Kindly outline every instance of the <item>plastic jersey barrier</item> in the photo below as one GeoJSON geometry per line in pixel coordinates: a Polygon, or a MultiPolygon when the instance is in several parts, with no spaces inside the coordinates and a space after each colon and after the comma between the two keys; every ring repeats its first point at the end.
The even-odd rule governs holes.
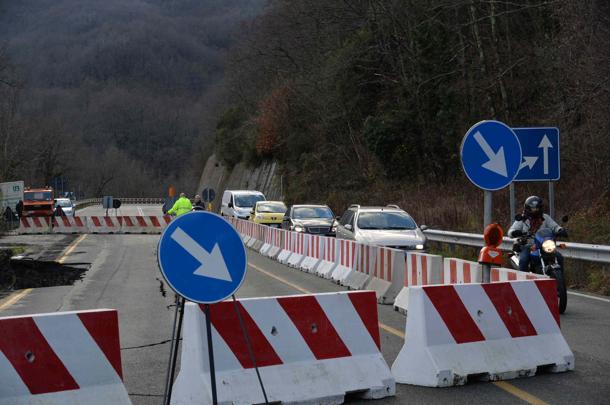
{"type": "Polygon", "coordinates": [[[316,268],[324,256],[324,249],[326,245],[325,241],[326,237],[318,235],[308,235],[308,240],[306,244],[307,246],[304,259],[300,264],[301,269],[307,272],[314,273],[316,268]]]}
{"type": "Polygon", "coordinates": [[[444,267],[442,284],[453,284],[476,283],[480,283],[482,280],[482,268],[479,263],[475,262],[452,258],[444,258],[444,267]]]}
{"type": "Polygon", "coordinates": [[[324,251],[322,259],[314,270],[315,274],[319,276],[327,279],[331,278],[332,274],[340,259],[340,250],[339,245],[340,241],[335,238],[328,237],[324,239],[324,251]]]}
{"type": "Polygon", "coordinates": [[[122,380],[121,360],[117,312],[113,310],[102,310],[68,312],[0,318],[0,404],[5,405],[36,404],[84,404],[88,405],[127,404],[131,403],[122,380]]]}
{"type": "Polygon", "coordinates": [[[338,239],[338,245],[339,251],[337,264],[333,270],[331,278],[335,281],[343,285],[345,281],[354,270],[356,264],[357,248],[358,244],[352,240],[338,239]]]}
{"type": "Polygon", "coordinates": [[[574,369],[574,356],[560,330],[556,286],[555,279],[543,280],[519,281],[482,284],[471,284],[412,287],[409,298],[409,309],[406,320],[405,343],[391,369],[397,382],[424,386],[441,387],[464,384],[470,375],[479,379],[500,380],[521,377],[534,376],[540,366],[551,372],[561,372],[574,369]]]}
{"type": "Polygon", "coordinates": [[[414,286],[441,284],[443,277],[443,260],[442,256],[419,253],[414,253],[408,252],[406,255],[402,288],[394,301],[394,309],[404,314],[408,309],[408,300],[410,288],[414,286]]]}
{"type": "MultiPolygon", "coordinates": [[[[353,393],[362,398],[380,398],[395,395],[395,382],[381,353],[375,293],[365,291],[250,299],[239,300],[237,305],[228,301],[212,305],[210,309],[219,404],[242,404],[265,403],[255,372],[254,365],[236,313],[239,310],[249,336],[268,398],[271,403],[300,403],[337,404],[345,402],[345,393],[353,393]]],[[[200,306],[188,302],[186,307],[180,372],[173,388],[172,405],[211,404],[207,342],[205,328],[205,314],[200,306]]]]}

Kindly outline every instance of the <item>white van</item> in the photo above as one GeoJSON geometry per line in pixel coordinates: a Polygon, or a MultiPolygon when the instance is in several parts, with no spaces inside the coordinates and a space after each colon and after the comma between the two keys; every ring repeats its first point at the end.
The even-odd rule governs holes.
{"type": "Polygon", "coordinates": [[[226,190],[223,195],[221,203],[221,208],[220,212],[222,216],[234,217],[242,219],[248,219],[254,206],[255,206],[256,202],[266,200],[265,196],[260,191],[240,190],[226,190]]]}

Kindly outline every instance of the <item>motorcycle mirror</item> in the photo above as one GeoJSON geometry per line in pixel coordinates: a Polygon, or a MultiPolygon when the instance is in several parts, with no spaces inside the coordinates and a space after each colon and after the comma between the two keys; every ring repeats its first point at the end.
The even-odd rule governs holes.
{"type": "Polygon", "coordinates": [[[524,218],[522,214],[518,214],[516,215],[515,216],[515,220],[518,221],[522,221],[524,218]]]}
{"type": "Polygon", "coordinates": [[[568,215],[564,215],[561,219],[561,220],[563,223],[567,223],[569,221],[569,217],[568,215]]]}

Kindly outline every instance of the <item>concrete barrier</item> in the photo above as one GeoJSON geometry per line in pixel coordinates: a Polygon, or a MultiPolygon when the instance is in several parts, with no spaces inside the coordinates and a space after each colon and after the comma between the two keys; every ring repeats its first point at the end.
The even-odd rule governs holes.
{"type": "Polygon", "coordinates": [[[352,240],[338,239],[338,247],[339,251],[337,259],[337,263],[333,270],[331,277],[332,279],[342,285],[352,272],[355,271],[357,251],[358,244],[352,240]]]}
{"type": "Polygon", "coordinates": [[[521,281],[482,284],[444,285],[434,286],[412,287],[410,292],[407,318],[405,343],[391,369],[397,382],[425,386],[441,387],[465,384],[471,375],[478,379],[501,380],[535,375],[539,366],[551,372],[561,372],[574,369],[574,357],[559,328],[559,317],[555,279],[543,280],[521,281]]]}
{"type": "Polygon", "coordinates": [[[444,258],[444,267],[442,283],[447,284],[482,283],[482,268],[479,263],[460,259],[450,258],[444,258]]]}
{"type": "Polygon", "coordinates": [[[305,271],[310,273],[314,273],[315,269],[321,261],[324,256],[324,250],[326,245],[325,241],[326,237],[318,235],[308,235],[307,239],[305,257],[300,264],[300,268],[305,271]]]}
{"type": "Polygon", "coordinates": [[[420,253],[406,252],[405,269],[403,279],[403,286],[396,298],[394,302],[394,309],[406,315],[408,308],[408,300],[410,287],[426,285],[441,284],[443,279],[443,257],[436,255],[432,255],[420,253]]]}
{"type": "Polygon", "coordinates": [[[60,217],[53,217],[51,222],[52,222],[51,232],[54,234],[84,234],[89,232],[86,217],[73,217],[64,216],[60,217]]]}
{"type": "Polygon", "coordinates": [[[88,404],[92,405],[113,404],[131,404],[122,380],[121,360],[117,312],[113,310],[94,310],[90,311],[68,312],[0,318],[0,405],[35,404],[88,404]]]}
{"type": "Polygon", "coordinates": [[[508,281],[525,280],[548,279],[551,277],[544,275],[528,272],[522,272],[517,270],[505,268],[491,268],[490,278],[491,282],[499,282],[508,281]]]}
{"type": "Polygon", "coordinates": [[[21,217],[20,220],[20,226],[17,231],[18,234],[47,234],[51,233],[51,222],[49,217],[21,217]]]}
{"type": "MultiPolygon", "coordinates": [[[[265,402],[254,368],[256,361],[270,403],[301,403],[336,404],[343,403],[347,392],[362,398],[380,398],[395,395],[395,382],[381,353],[376,301],[373,292],[338,293],[240,300],[236,307],[233,302],[221,302],[210,307],[219,404],[252,404],[265,402]],[[237,314],[239,310],[252,345],[254,360],[250,354],[237,314]]],[[[207,342],[205,328],[205,316],[200,306],[188,302],[186,307],[180,372],[173,388],[172,405],[211,404],[207,342]]]]}

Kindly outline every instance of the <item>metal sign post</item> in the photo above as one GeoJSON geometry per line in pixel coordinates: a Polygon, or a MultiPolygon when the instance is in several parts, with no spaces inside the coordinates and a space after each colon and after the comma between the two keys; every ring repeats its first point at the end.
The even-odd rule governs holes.
{"type": "Polygon", "coordinates": [[[177,331],[173,332],[174,341],[170,357],[169,374],[166,381],[165,398],[165,405],[170,404],[176,363],[183,316],[185,299],[205,305],[206,323],[212,396],[213,404],[217,403],[216,383],[210,312],[210,305],[224,300],[234,294],[244,281],[247,267],[245,247],[239,235],[232,225],[218,215],[204,211],[195,211],[181,216],[172,221],[163,232],[158,246],[158,262],[162,275],[170,287],[182,297],[177,331]]]}

